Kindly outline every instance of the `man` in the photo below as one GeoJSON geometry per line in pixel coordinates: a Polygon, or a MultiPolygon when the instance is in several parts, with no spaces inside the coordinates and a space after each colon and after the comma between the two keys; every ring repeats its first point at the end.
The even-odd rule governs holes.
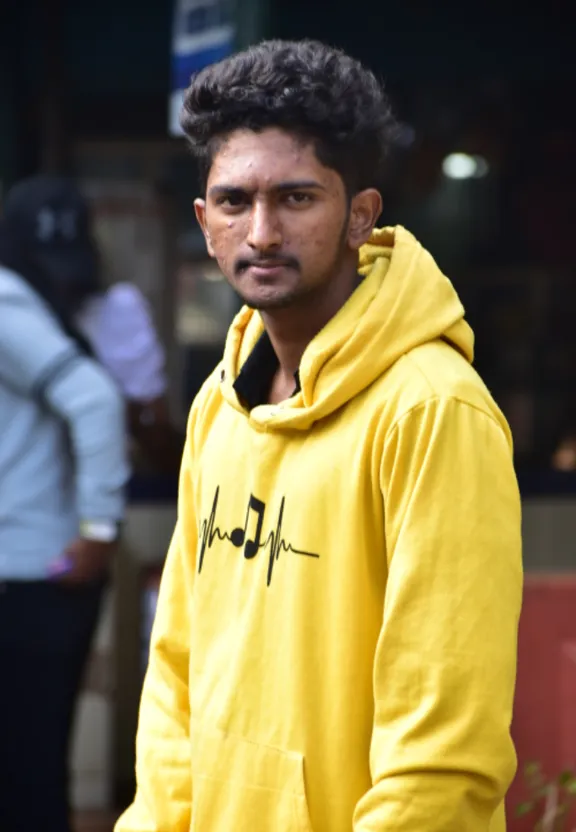
{"type": "Polygon", "coordinates": [[[68,755],[74,708],[99,611],[107,572],[124,509],[123,487],[128,475],[123,401],[113,382],[87,352],[87,345],[72,325],[73,311],[78,301],[96,285],[97,260],[90,232],[87,206],[71,182],[59,178],[35,177],[16,185],[6,198],[0,232],[0,826],[3,832],[70,832],[68,797],[68,755]]]}
{"type": "Polygon", "coordinates": [[[119,282],[90,296],[83,305],[76,317],[77,325],[90,344],[95,355],[115,381],[127,404],[127,426],[131,441],[132,461],[136,469],[174,475],[179,471],[185,432],[173,426],[169,410],[165,352],[158,335],[148,302],[137,286],[129,282],[119,282]]]}
{"type": "Polygon", "coordinates": [[[376,187],[392,124],[387,101],[374,76],[350,57],[316,42],[267,42],[206,69],[194,78],[185,98],[183,126],[205,174],[205,195],[195,206],[210,252],[246,305],[231,327],[222,363],[205,384],[192,408],[182,471],[178,523],[164,572],[139,725],[136,801],[117,825],[117,832],[249,832],[425,832],[502,832],[505,828],[503,800],[516,768],[510,733],[521,588],[520,511],[508,426],[471,364],[473,339],[456,292],[426,251],[402,228],[374,230],[383,203],[376,187]]]}

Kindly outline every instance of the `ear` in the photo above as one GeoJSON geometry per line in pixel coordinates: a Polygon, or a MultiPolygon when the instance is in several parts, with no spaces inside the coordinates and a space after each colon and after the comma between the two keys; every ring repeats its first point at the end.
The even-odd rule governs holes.
{"type": "Polygon", "coordinates": [[[368,241],[382,210],[382,196],[376,189],[367,189],[356,194],[352,199],[350,209],[350,215],[348,229],[348,244],[353,250],[357,250],[368,241]]]}
{"type": "Polygon", "coordinates": [[[194,202],[194,206],[196,217],[204,236],[206,243],[208,253],[211,257],[215,257],[215,254],[212,245],[210,233],[207,227],[206,216],[206,205],[205,200],[198,198],[194,202]]]}

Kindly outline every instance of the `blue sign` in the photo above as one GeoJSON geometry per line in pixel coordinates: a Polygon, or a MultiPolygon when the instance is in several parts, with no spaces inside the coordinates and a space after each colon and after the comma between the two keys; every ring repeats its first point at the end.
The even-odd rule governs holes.
{"type": "Polygon", "coordinates": [[[174,19],[172,46],[172,87],[169,110],[169,133],[176,136],[182,135],[179,119],[184,91],[189,85],[191,76],[203,68],[230,55],[234,49],[235,33],[233,0],[176,0],[174,19]]]}

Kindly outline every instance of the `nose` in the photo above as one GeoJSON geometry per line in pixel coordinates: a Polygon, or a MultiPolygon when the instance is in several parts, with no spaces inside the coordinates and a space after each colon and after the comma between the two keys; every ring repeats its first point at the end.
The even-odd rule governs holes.
{"type": "Polygon", "coordinates": [[[255,201],[252,208],[247,240],[248,245],[255,251],[260,252],[274,251],[280,248],[282,243],[282,234],[278,216],[272,207],[264,202],[255,201]]]}

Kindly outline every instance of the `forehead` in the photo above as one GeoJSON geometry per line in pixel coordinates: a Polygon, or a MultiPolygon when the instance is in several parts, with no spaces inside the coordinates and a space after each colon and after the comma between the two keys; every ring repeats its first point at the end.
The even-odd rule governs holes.
{"type": "Polygon", "coordinates": [[[214,155],[208,179],[208,185],[212,186],[224,183],[235,187],[252,188],[273,187],[275,183],[291,180],[314,180],[325,187],[337,190],[340,179],[337,173],[321,164],[316,155],[313,144],[281,129],[272,128],[259,132],[241,129],[234,132],[219,146],[214,155]]]}

